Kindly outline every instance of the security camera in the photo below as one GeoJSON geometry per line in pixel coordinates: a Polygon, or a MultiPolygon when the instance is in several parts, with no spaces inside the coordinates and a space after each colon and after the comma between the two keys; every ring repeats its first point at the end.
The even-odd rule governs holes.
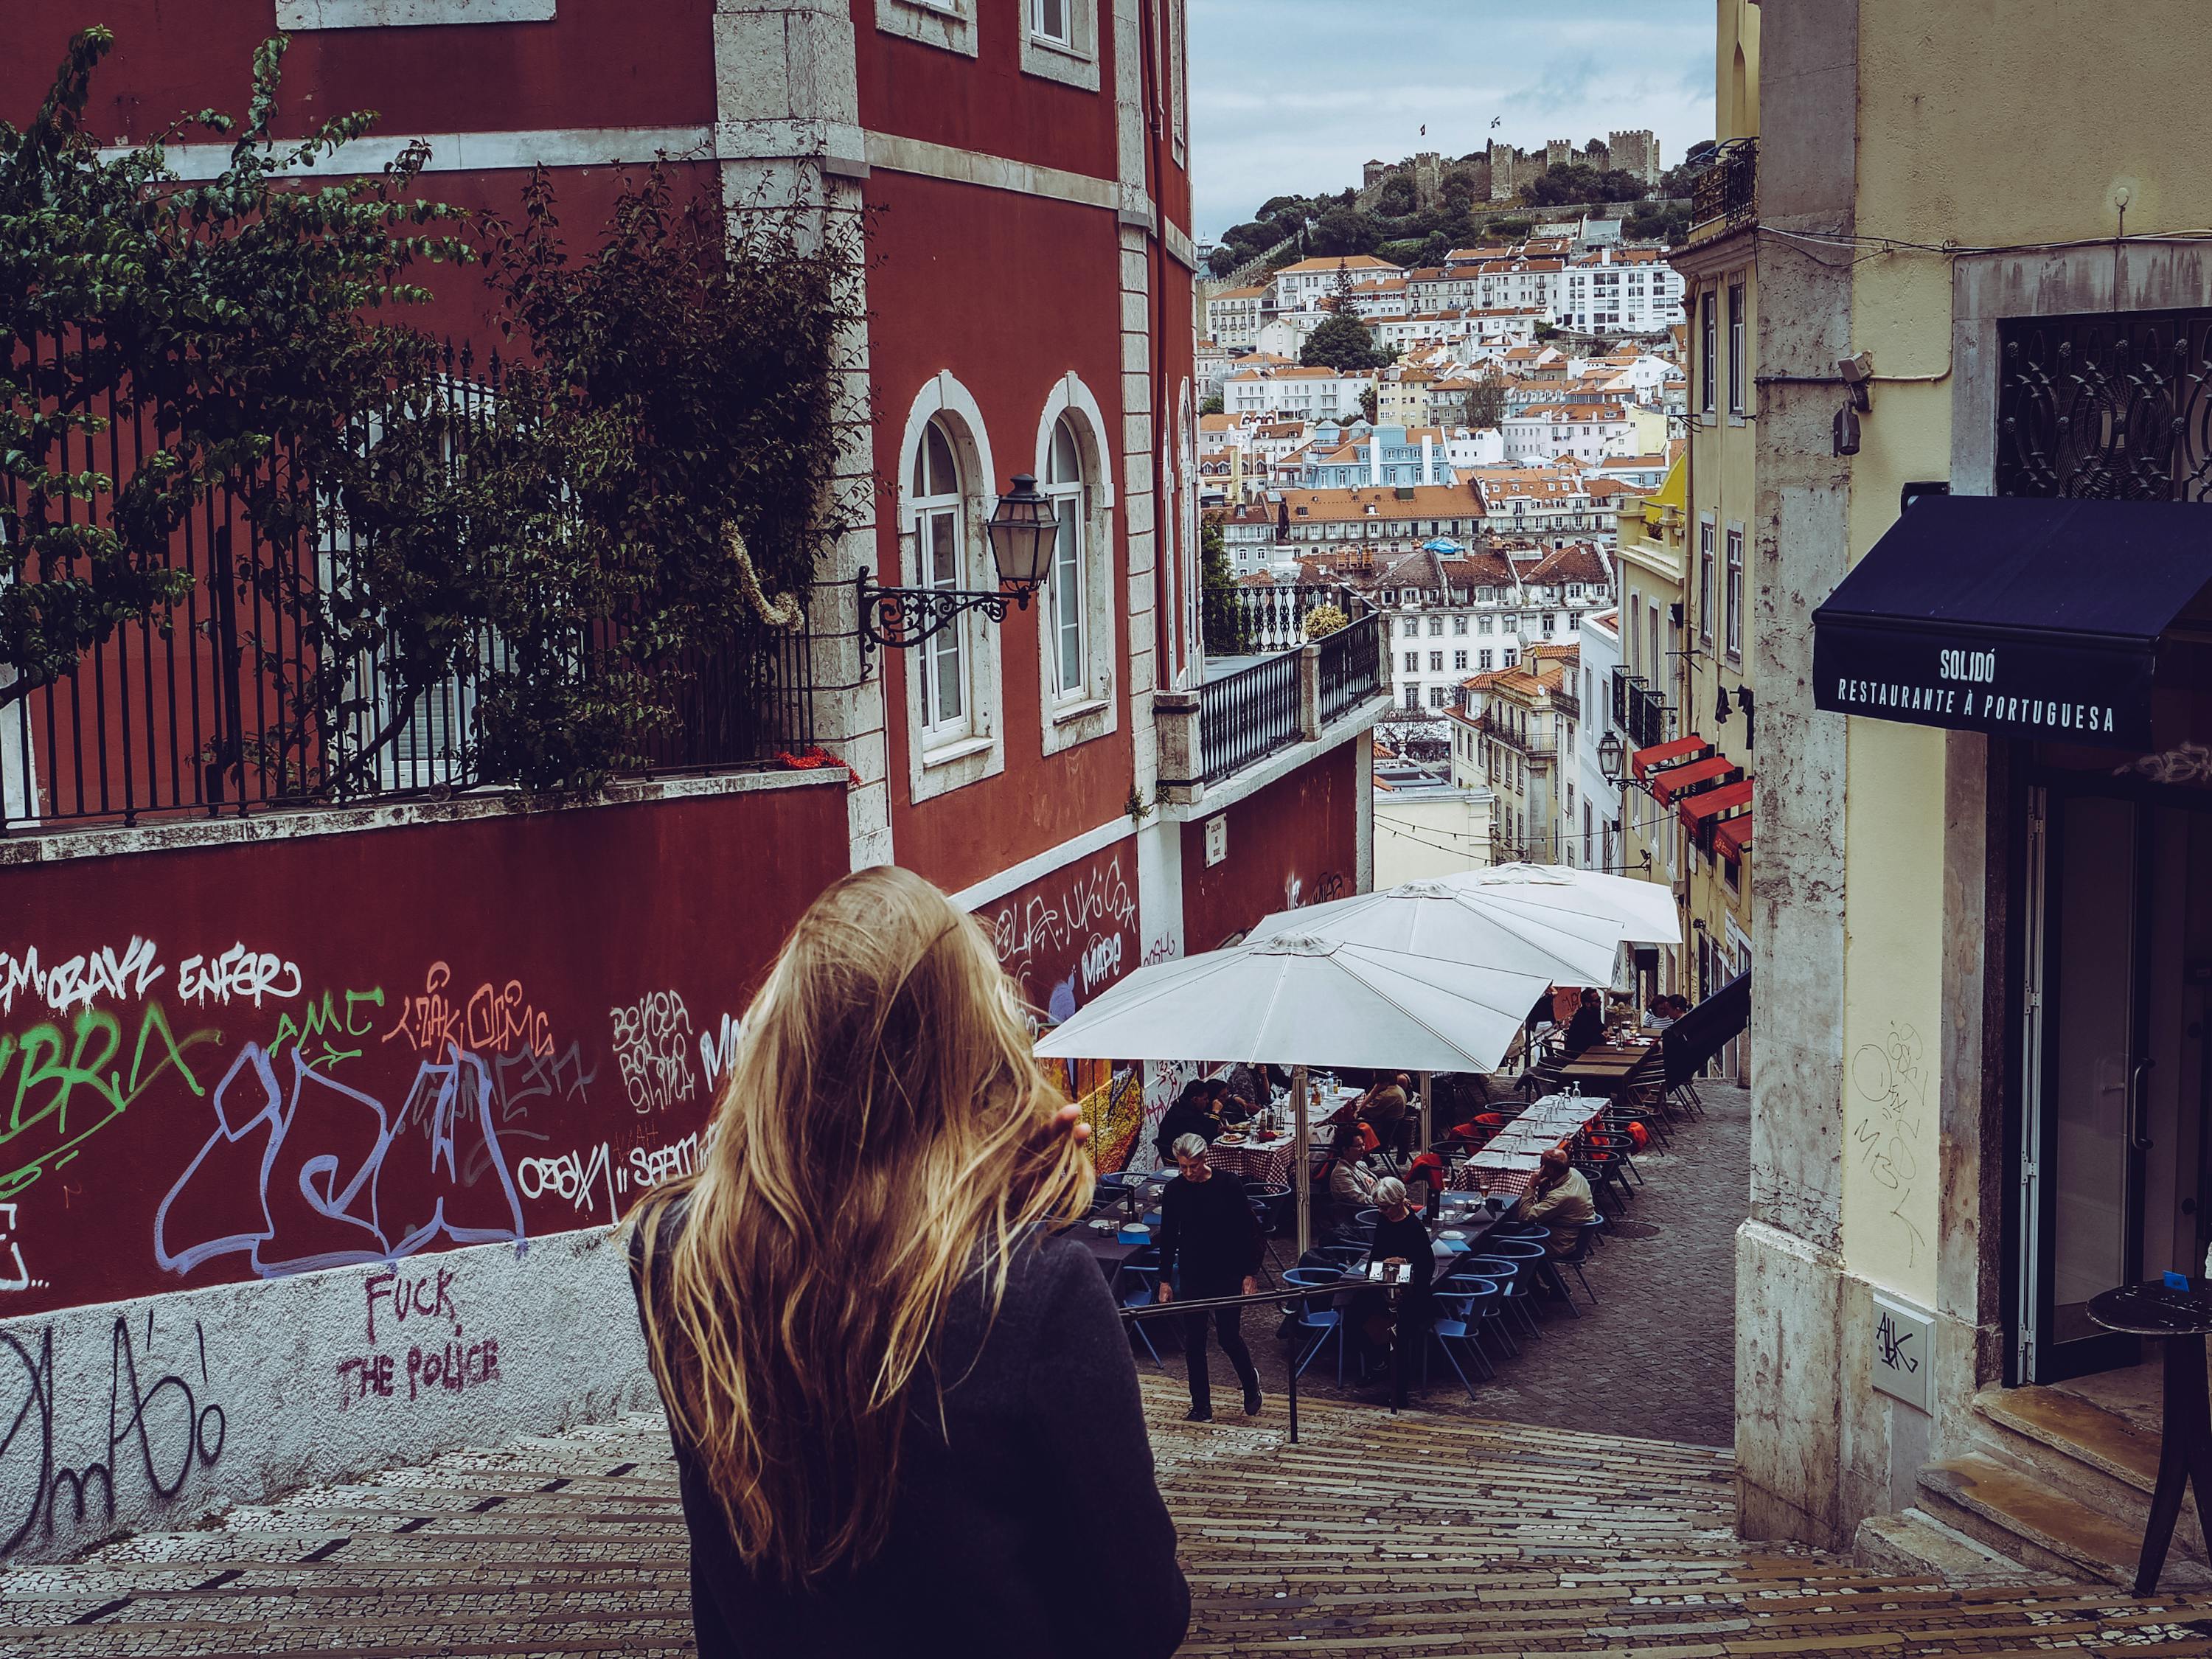
{"type": "Polygon", "coordinates": [[[1848,390],[1852,406],[1862,412],[1870,410],[1870,385],[1874,374],[1871,353],[1863,351],[1851,357],[1838,359],[1836,366],[1839,374],[1848,390]]]}

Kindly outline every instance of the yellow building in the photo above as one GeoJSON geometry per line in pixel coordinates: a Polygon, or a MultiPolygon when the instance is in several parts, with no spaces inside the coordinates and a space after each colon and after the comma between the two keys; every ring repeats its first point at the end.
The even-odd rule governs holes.
{"type": "MultiPolygon", "coordinates": [[[[1688,429],[1684,476],[1686,538],[1680,684],[1682,732],[1705,740],[1704,757],[1674,770],[1673,786],[1660,786],[1683,820],[1686,994],[1700,1000],[1753,965],[1750,860],[1755,719],[1754,620],[1747,562],[1755,511],[1758,238],[1753,201],[1741,188],[1756,164],[1759,8],[1753,0],[1719,0],[1716,88],[1717,155],[1699,183],[1705,210],[1672,262],[1685,281],[1684,307],[1690,330],[1688,429]]],[[[1748,1042],[1740,1038],[1722,1061],[1723,1073],[1740,1081],[1748,1076],[1748,1042]]]]}
{"type": "Polygon", "coordinates": [[[1737,1462],[1746,1532],[1848,1547],[1888,1565],[1959,1557],[1965,1540],[2083,1576],[2124,1577],[2149,1504],[2138,1469],[2160,1388],[2139,1341],[2099,1322],[2096,1294],[2168,1270],[2201,1275],[2212,1231],[2212,674],[2198,629],[2178,622],[2210,571],[2206,391],[2212,384],[2212,180],[2188,140],[2202,110],[2201,6],[2154,0],[2096,15],[2056,0],[1969,7],[1892,0],[1718,0],[1723,111],[1765,110],[1706,191],[1688,264],[1728,286],[1733,241],[1756,241],[1746,283],[1749,497],[1726,453],[1734,428],[1700,429],[1696,455],[1720,447],[1715,524],[1744,523],[1751,601],[1744,679],[1757,681],[1756,1052],[1751,1214],[1738,1234],[1737,1462]]]}
{"type": "MultiPolygon", "coordinates": [[[[1680,619],[1684,616],[1686,465],[1679,460],[1670,467],[1659,491],[1626,501],[1620,510],[1618,538],[1620,663],[1612,672],[1608,730],[1620,736],[1619,756],[1609,769],[1619,778],[1623,872],[1661,883],[1676,892],[1679,908],[1685,877],[1685,839],[1677,814],[1651,799],[1646,781],[1651,765],[1637,758],[1668,747],[1684,734],[1680,619]]],[[[1662,992],[1683,992],[1688,984],[1683,951],[1668,946],[1640,957],[1635,990],[1639,1005],[1662,992]]]]}

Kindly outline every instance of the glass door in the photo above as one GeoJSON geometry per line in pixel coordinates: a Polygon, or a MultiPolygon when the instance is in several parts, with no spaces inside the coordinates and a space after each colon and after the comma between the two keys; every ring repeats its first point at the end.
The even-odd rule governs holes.
{"type": "Polygon", "coordinates": [[[2094,1325],[2085,1306],[2095,1293],[2139,1279],[2145,1152],[2143,1020],[2141,974],[2142,813],[2132,801],[2035,789],[2030,792],[2023,1073],[2021,1321],[2018,1371],[2022,1381],[2046,1382],[2135,1362],[2138,1345],[2094,1325]]]}

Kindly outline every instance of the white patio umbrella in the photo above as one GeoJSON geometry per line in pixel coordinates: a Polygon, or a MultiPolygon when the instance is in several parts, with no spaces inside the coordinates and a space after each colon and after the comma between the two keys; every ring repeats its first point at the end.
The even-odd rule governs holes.
{"type": "Polygon", "coordinates": [[[1141,969],[1037,1042],[1039,1057],[1272,1063],[1291,1066],[1298,1246],[1302,1255],[1310,1244],[1310,1130],[1304,1107],[1307,1066],[1425,1070],[1490,1070],[1500,1061],[1533,1000],[1548,981],[1540,975],[1340,940],[1282,934],[1141,969]]]}
{"type": "MultiPolygon", "coordinates": [[[[1539,975],[1547,985],[1609,986],[1620,945],[1679,943],[1681,929],[1671,889],[1658,884],[1559,866],[1514,864],[1458,873],[1267,916],[1252,930],[1251,941],[1298,934],[1539,975]]],[[[1424,1139],[1431,1091],[1425,1076],[1421,1090],[1424,1139]]]]}

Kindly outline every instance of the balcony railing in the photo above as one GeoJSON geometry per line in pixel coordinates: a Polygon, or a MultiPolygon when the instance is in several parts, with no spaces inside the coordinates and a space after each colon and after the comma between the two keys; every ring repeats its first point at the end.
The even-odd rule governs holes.
{"type": "Polygon", "coordinates": [[[1651,690],[1640,677],[1630,675],[1625,668],[1616,667],[1613,672],[1613,716],[1614,725],[1620,729],[1632,749],[1648,748],[1667,741],[1673,736],[1673,712],[1663,696],[1651,690]]]}
{"type": "Polygon", "coordinates": [[[1344,586],[1326,584],[1304,584],[1236,588],[1231,593],[1208,595],[1202,620],[1206,655],[1218,658],[1291,650],[1304,643],[1304,623],[1308,613],[1326,604],[1351,616],[1355,610],[1344,586]]]}
{"type": "Polygon", "coordinates": [[[1300,652],[1285,651],[1202,687],[1200,694],[1200,736],[1205,783],[1215,783],[1300,740],[1300,652]]]}
{"type": "Polygon", "coordinates": [[[1347,627],[1324,637],[1319,644],[1320,718],[1326,725],[1382,690],[1382,617],[1370,613],[1350,623],[1347,627]]]}
{"type": "Polygon", "coordinates": [[[1752,222],[1757,216],[1757,138],[1745,137],[1722,142],[1710,164],[1692,182],[1692,230],[1723,230],[1752,222]]]}
{"type": "MultiPolygon", "coordinates": [[[[71,673],[10,700],[15,674],[0,665],[0,830],[337,805],[447,793],[509,781],[478,775],[481,676],[507,667],[507,647],[488,621],[472,629],[455,672],[407,698],[391,641],[362,651],[344,666],[343,696],[330,696],[312,627],[318,599],[356,580],[358,550],[341,536],[321,546],[264,541],[235,497],[219,492],[199,501],[171,541],[165,562],[191,582],[167,622],[130,621],[84,653],[71,673]]],[[[640,738],[629,770],[648,774],[759,765],[813,744],[811,641],[806,631],[752,632],[673,659],[632,654],[621,622],[600,618],[575,636],[572,671],[587,680],[644,672],[671,690],[665,720],[640,738]]],[[[122,480],[134,459],[159,447],[146,412],[102,403],[112,434],[94,459],[122,480]]],[[[459,405],[496,394],[496,365],[472,379],[467,357],[451,356],[441,392],[459,405]]],[[[34,559],[23,574],[32,586],[46,578],[34,559]]],[[[22,509],[24,485],[0,481],[22,509]]]]}

